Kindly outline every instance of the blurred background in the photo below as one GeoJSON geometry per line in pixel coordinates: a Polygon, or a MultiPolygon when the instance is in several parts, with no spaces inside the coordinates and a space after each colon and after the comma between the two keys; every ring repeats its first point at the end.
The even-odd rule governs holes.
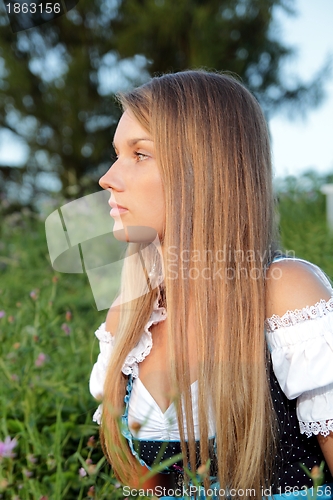
{"type": "Polygon", "coordinates": [[[98,428],[90,422],[97,404],[88,393],[89,373],[99,351],[93,332],[104,319],[106,311],[98,312],[85,274],[61,274],[52,270],[45,238],[44,222],[48,215],[62,205],[99,189],[97,181],[110,165],[113,153],[111,142],[120,111],[113,98],[116,92],[139,84],[160,73],[195,68],[229,71],[238,75],[261,103],[270,126],[282,247],[318,264],[333,279],[333,237],[326,224],[325,197],[320,191],[322,184],[333,183],[333,76],[332,69],[333,37],[332,32],[333,0],[90,0],[82,0],[65,15],[45,24],[13,34],[5,10],[5,2],[0,1],[0,378],[0,499],[43,499],[122,498],[121,488],[105,463],[98,442],[98,428]]]}

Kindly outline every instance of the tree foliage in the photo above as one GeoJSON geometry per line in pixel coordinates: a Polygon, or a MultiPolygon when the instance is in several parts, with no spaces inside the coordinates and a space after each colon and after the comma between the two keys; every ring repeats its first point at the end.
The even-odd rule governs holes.
{"type": "Polygon", "coordinates": [[[284,84],[281,70],[282,64],[293,52],[273,34],[274,15],[277,9],[291,10],[292,0],[80,0],[75,9],[51,22],[15,34],[11,32],[5,11],[0,11],[0,129],[7,129],[23,139],[29,146],[28,160],[22,168],[16,169],[6,165],[0,166],[0,182],[5,193],[14,192],[22,198],[18,185],[23,185],[28,198],[52,188],[53,178],[60,179],[64,194],[78,196],[108,168],[112,133],[120,112],[114,98],[114,91],[146,80],[150,75],[199,67],[236,73],[255,94],[268,113],[281,107],[286,103],[314,105],[321,97],[321,80],[316,76],[313,83],[297,83],[291,88],[284,84]]]}
{"type": "MultiPolygon", "coordinates": [[[[24,168],[16,169],[3,165],[1,169],[8,188],[17,187],[17,183],[23,184],[28,198],[42,191],[47,191],[52,186],[54,174],[60,178],[64,194],[80,195],[93,176],[94,183],[99,174],[105,171],[110,162],[111,144],[111,128],[119,116],[120,111],[111,95],[104,95],[98,72],[108,67],[107,56],[114,54],[109,19],[114,16],[114,11],[97,1],[81,0],[80,9],[70,11],[67,15],[45,24],[13,35],[3,14],[0,35],[0,54],[2,65],[0,84],[2,91],[0,99],[0,126],[11,131],[26,141],[30,149],[28,160],[24,168]]],[[[117,65],[117,57],[113,56],[112,63],[117,65]]],[[[25,192],[20,190],[22,197],[25,192]]]]}
{"type": "Polygon", "coordinates": [[[273,31],[274,15],[279,8],[291,15],[293,2],[284,0],[132,0],[128,2],[122,2],[116,19],[113,23],[115,45],[121,56],[125,57],[138,52],[144,54],[150,62],[150,70],[153,74],[201,67],[219,70],[226,70],[240,76],[245,85],[256,95],[268,114],[284,105],[291,103],[298,106],[316,104],[321,97],[321,83],[317,76],[308,84],[297,82],[292,86],[285,85],[281,68],[283,61],[293,54],[293,50],[282,43],[273,31]]]}

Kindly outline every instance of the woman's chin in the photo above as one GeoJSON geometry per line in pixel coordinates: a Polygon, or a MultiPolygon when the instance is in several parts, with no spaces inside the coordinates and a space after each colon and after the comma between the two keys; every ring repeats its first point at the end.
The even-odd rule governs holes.
{"type": "Polygon", "coordinates": [[[114,237],[119,241],[123,241],[137,243],[151,243],[155,241],[158,235],[156,229],[146,226],[124,226],[120,224],[115,223],[113,230],[114,237]]]}
{"type": "Polygon", "coordinates": [[[122,228],[118,228],[114,227],[113,230],[113,234],[114,236],[118,241],[127,242],[129,241],[128,238],[127,230],[123,227],[122,228]]]}

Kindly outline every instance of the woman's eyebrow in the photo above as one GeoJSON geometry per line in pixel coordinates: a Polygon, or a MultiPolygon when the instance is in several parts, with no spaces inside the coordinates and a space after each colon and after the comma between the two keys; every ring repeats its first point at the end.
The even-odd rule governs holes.
{"type": "MultiPolygon", "coordinates": [[[[133,146],[139,142],[142,141],[148,141],[153,142],[151,138],[145,137],[141,137],[143,138],[134,138],[127,141],[128,146],[133,146]]],[[[113,140],[112,144],[115,150],[116,149],[117,149],[115,144],[113,140]]]]}

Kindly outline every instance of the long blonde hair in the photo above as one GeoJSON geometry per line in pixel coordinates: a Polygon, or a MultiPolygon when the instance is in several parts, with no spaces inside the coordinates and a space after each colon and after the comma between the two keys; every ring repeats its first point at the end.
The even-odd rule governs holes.
{"type": "MultiPolygon", "coordinates": [[[[220,488],[255,489],[257,498],[261,498],[261,487],[269,482],[274,453],[275,419],[267,373],[267,356],[264,332],[265,308],[265,272],[275,240],[274,205],[272,189],[270,147],[266,123],[256,99],[235,79],[227,75],[200,71],[187,71],[154,78],[141,87],[120,96],[123,107],[130,110],[140,123],[152,136],[165,193],[166,220],[162,246],[166,252],[170,249],[179,256],[196,254],[196,258],[172,261],[172,271],[165,260],[165,284],[168,318],[167,331],[173,384],[183,396],[188,438],[185,442],[183,410],[177,405],[177,411],[183,456],[189,456],[192,471],[196,466],[195,440],[191,400],[188,350],[189,296],[192,297],[198,361],[198,403],[200,438],[200,460],[203,465],[209,457],[208,422],[208,400],[216,425],[216,455],[220,488]]],[[[125,484],[129,482],[138,464],[120,434],[118,418],[122,410],[127,378],[120,372],[126,356],[139,340],[157,297],[157,289],[150,291],[124,307],[116,336],[115,350],[109,365],[105,383],[102,428],[104,451],[118,477],[125,484]]],[[[134,259],[123,272],[122,291],[128,286],[143,288],[148,285],[133,279],[140,244],[130,244],[128,250],[134,259]]]]}

